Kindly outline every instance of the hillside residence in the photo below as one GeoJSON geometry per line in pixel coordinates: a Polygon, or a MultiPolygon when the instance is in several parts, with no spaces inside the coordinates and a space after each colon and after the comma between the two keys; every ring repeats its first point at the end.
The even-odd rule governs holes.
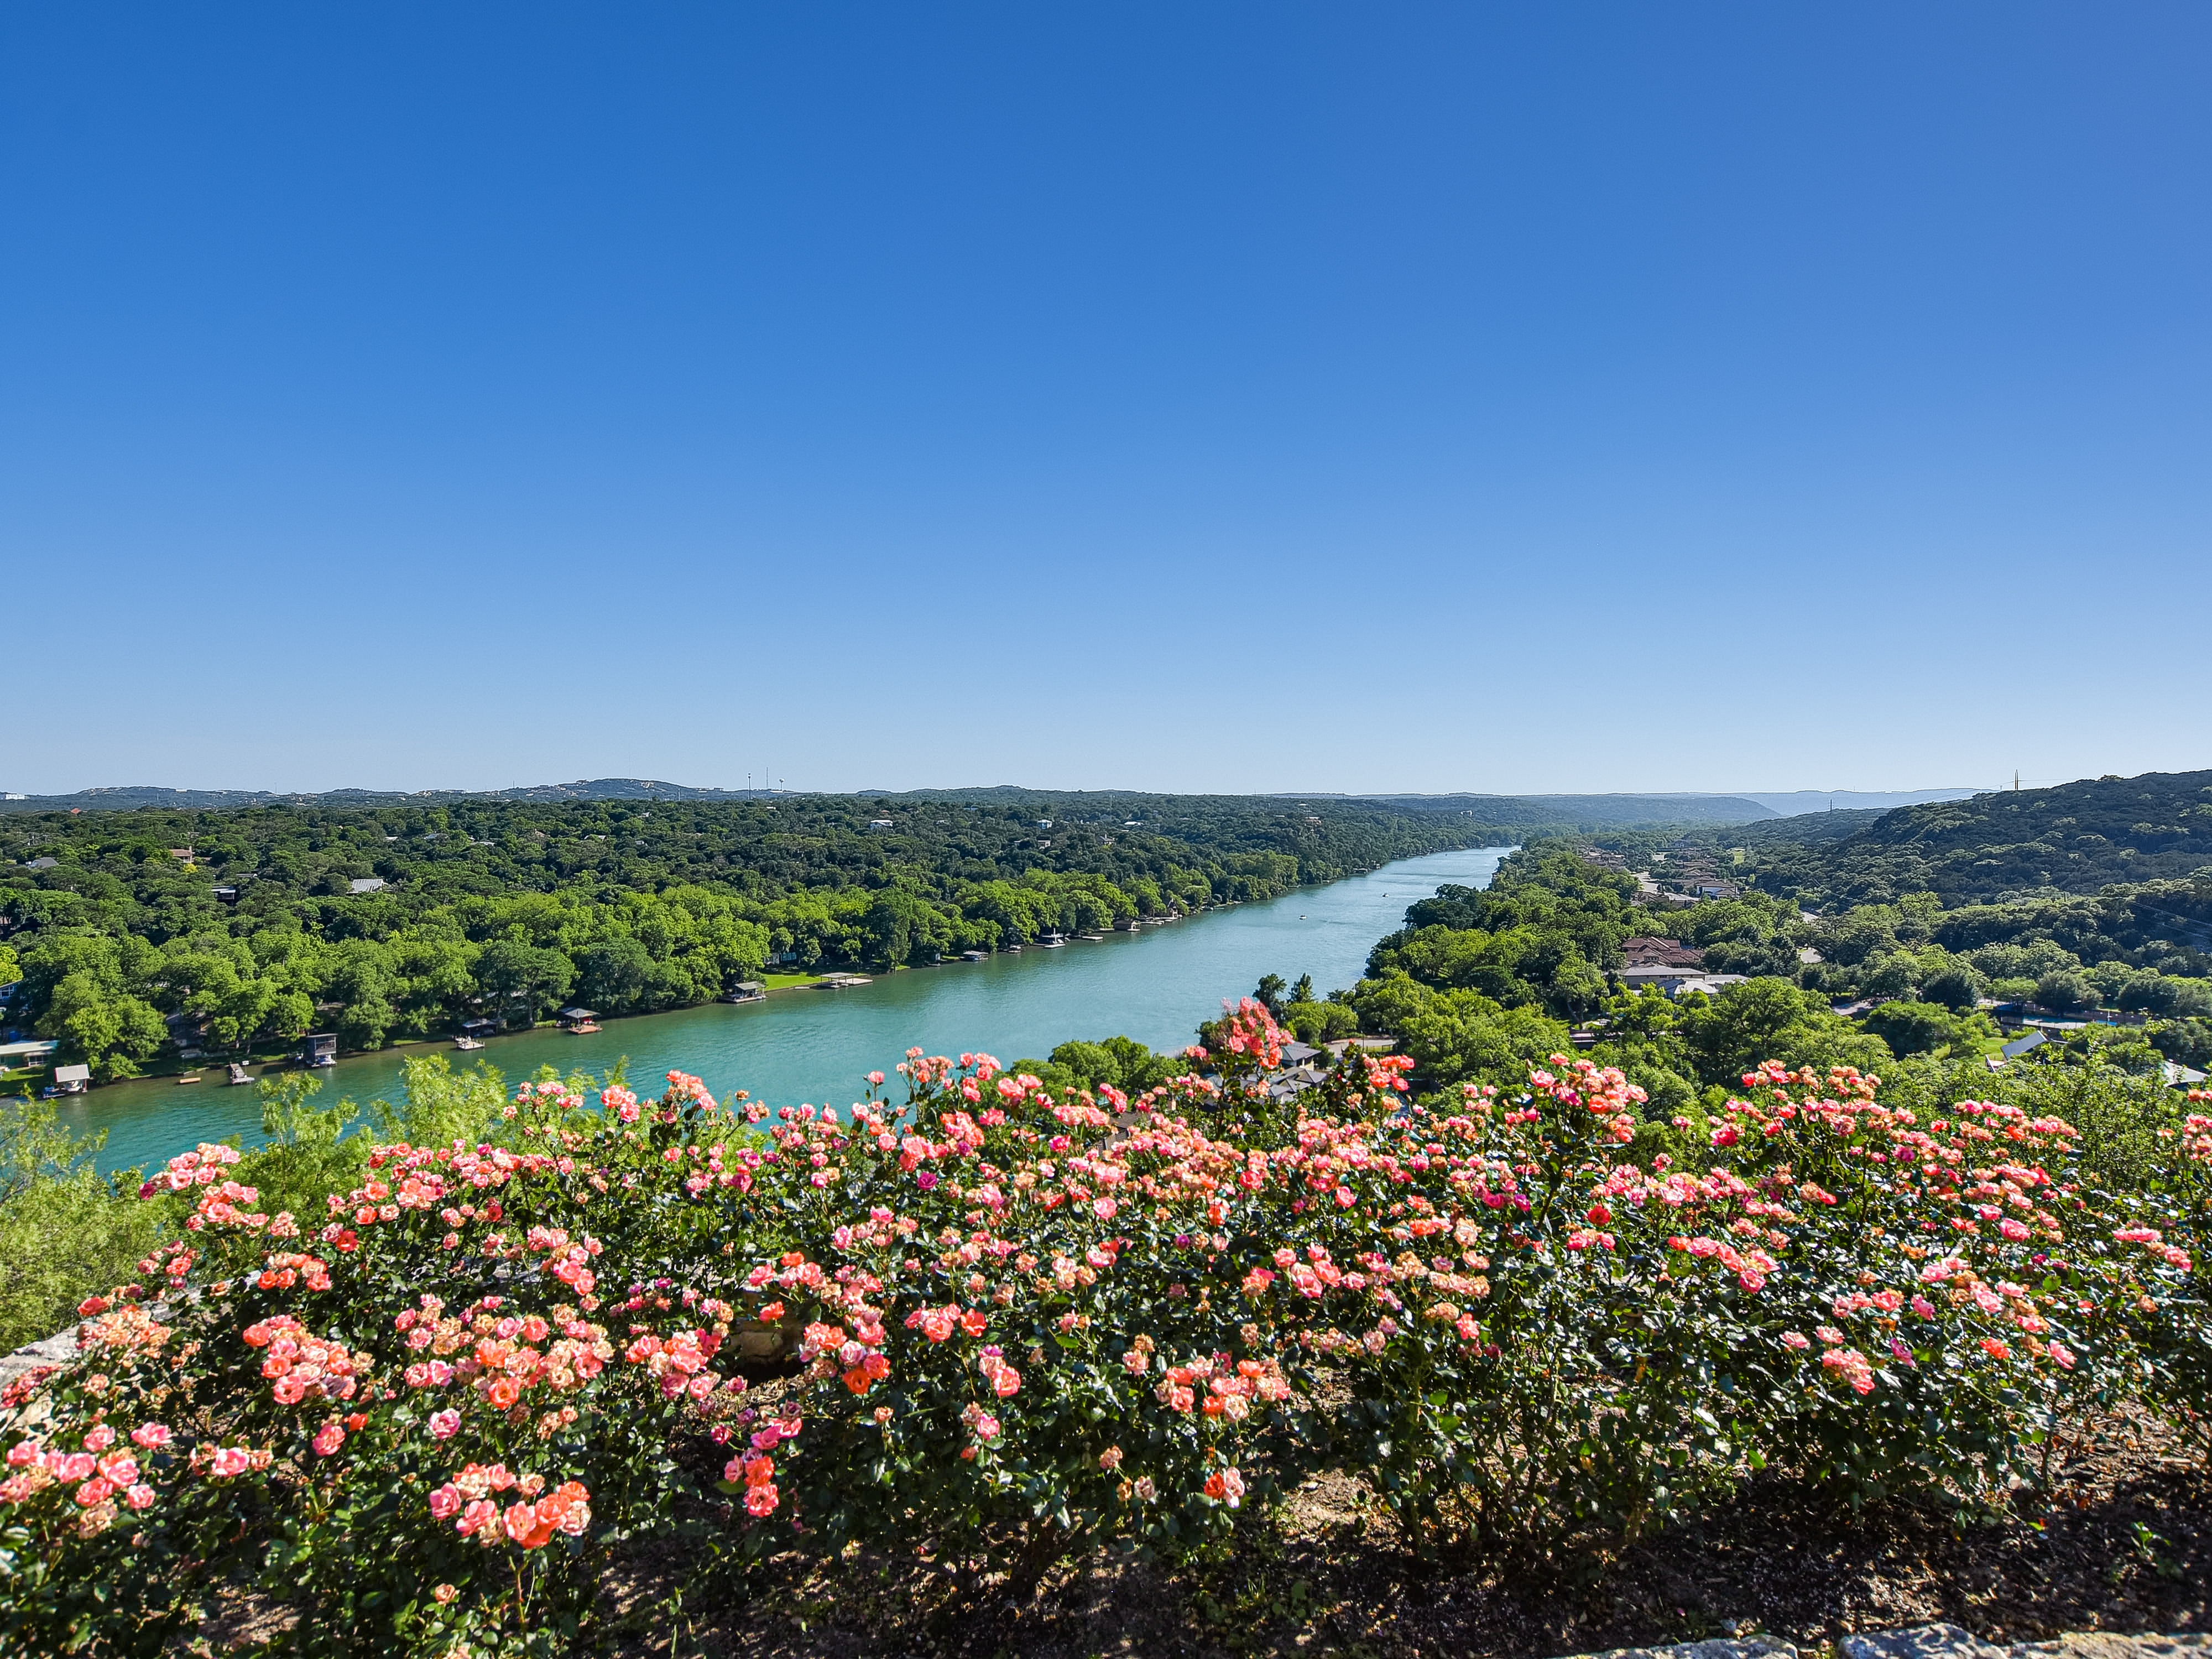
{"type": "Polygon", "coordinates": [[[1649,988],[1657,989],[1672,1000],[1692,991],[1703,991],[1711,995],[1732,985],[1743,982],[1747,976],[1741,975],[1707,973],[1698,967],[1666,964],[1644,964],[1624,969],[1618,976],[1631,992],[1649,988]]]}
{"type": "Polygon", "coordinates": [[[350,891],[356,895],[375,892],[383,890],[387,884],[385,878],[373,877],[351,879],[349,884],[350,891]]]}
{"type": "Polygon", "coordinates": [[[1703,966],[1704,952],[1701,948],[1686,946],[1676,939],[1650,936],[1638,936],[1624,940],[1621,949],[1625,961],[1630,967],[1657,965],[1694,968],[1703,966]]]}

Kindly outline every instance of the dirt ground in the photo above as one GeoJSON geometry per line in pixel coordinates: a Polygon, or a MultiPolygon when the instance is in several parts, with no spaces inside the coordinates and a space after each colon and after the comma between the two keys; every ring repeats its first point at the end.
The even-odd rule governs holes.
{"type": "Polygon", "coordinates": [[[1337,1478],[1311,1483],[1227,1561],[1172,1574],[1097,1558],[1049,1579],[1026,1605],[988,1591],[948,1608],[944,1578],[921,1563],[860,1556],[736,1601],[691,1585],[677,1615],[645,1613],[683,1582],[677,1559],[637,1561],[622,1598],[637,1607],[621,1641],[625,1655],[805,1656],[938,1655],[1062,1659],[1124,1655],[1346,1655],[1365,1659],[1525,1659],[1761,1631],[1811,1647],[1853,1632],[1948,1620],[2000,1644],[2034,1641],[2071,1630],[2185,1631],[2212,1626],[2212,1472],[2161,1425],[2130,1416],[2109,1421],[2060,1468],[2056,1498],[1960,1527],[1942,1515],[1899,1504],[1852,1518],[1807,1511],[1805,1487],[1775,1482],[1750,1486],[1733,1503],[1606,1558],[1584,1555],[1510,1577],[1481,1562],[1425,1566],[1364,1506],[1357,1484],[1337,1478]]]}

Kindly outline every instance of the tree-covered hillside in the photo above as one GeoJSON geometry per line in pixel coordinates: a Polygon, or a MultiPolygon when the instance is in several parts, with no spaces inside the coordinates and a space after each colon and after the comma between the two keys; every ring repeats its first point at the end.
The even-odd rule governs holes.
{"type": "Polygon", "coordinates": [[[318,805],[17,815],[0,821],[0,984],[20,979],[8,1023],[59,1040],[103,1077],[128,1076],[173,1042],[227,1052],[329,1029],[355,1048],[450,1030],[471,1017],[526,1023],[574,999],[611,1014],[708,1001],[770,965],[801,970],[841,965],[880,969],[1225,901],[1260,898],[1419,853],[1487,842],[1498,830],[1465,814],[1407,813],[1370,803],[997,792],[918,798],[784,797],[771,800],[460,800],[351,808],[318,805]]]}
{"type": "Polygon", "coordinates": [[[1907,807],[1876,816],[1838,840],[1826,814],[1772,821],[1728,832],[1730,839],[1755,854],[1748,869],[1763,889],[1821,910],[1892,902],[1904,894],[1932,890],[1947,907],[2061,893],[2094,894],[2106,885],[2185,878],[2212,864],[2212,770],[2082,781],[2050,788],[1991,793],[1965,800],[1907,807]]]}

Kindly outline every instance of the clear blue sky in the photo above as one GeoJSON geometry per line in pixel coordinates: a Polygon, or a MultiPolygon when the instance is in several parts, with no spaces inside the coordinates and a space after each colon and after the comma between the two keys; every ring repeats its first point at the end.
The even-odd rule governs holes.
{"type": "Polygon", "coordinates": [[[2204,619],[2212,589],[2211,12],[2201,5],[1620,6],[31,6],[0,11],[0,581],[5,633],[0,787],[483,787],[611,775],[836,788],[1001,782],[1173,789],[1898,788],[2212,765],[2204,619]]]}

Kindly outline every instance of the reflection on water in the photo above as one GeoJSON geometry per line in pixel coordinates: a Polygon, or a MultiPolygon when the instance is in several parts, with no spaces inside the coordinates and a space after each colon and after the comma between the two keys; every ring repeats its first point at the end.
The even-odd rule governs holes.
{"type": "MultiPolygon", "coordinates": [[[[625,1056],[641,1093],[671,1068],[696,1073],[718,1094],[741,1088],[774,1104],[851,1101],[869,1069],[888,1069],[913,1045],[936,1053],[985,1050],[1005,1060],[1042,1056],[1066,1039],[1126,1035],[1161,1050],[1185,1045],[1224,998],[1249,994],[1262,974],[1312,975],[1318,994],[1354,983],[1376,939],[1398,925],[1407,905],[1447,883],[1486,885],[1507,849],[1492,848],[1406,860],[1364,876],[1103,939],[877,976],[870,985],[841,992],[791,991],[750,1005],[719,1005],[607,1022],[596,1036],[538,1031],[493,1039],[480,1054],[457,1054],[447,1042],[425,1042],[345,1059],[325,1074],[323,1099],[396,1097],[403,1057],[442,1052],[458,1065],[487,1060],[513,1079],[544,1065],[603,1072],[625,1056]]],[[[106,1168],[155,1163],[202,1139],[259,1139],[257,1091],[222,1085],[221,1067],[210,1067],[204,1083],[179,1086],[167,1079],[110,1086],[63,1105],[64,1121],[76,1130],[106,1128],[106,1168]]]]}

